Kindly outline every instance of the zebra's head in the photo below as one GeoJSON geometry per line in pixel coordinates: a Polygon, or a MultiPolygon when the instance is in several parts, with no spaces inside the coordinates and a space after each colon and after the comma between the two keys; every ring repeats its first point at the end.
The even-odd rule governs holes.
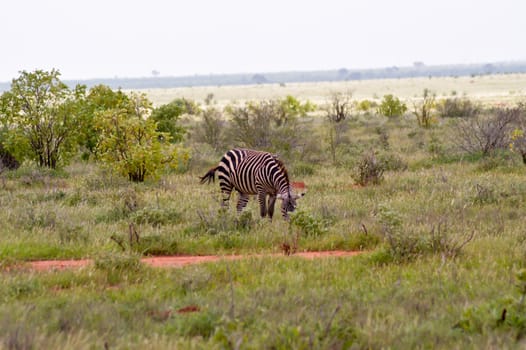
{"type": "Polygon", "coordinates": [[[288,218],[288,213],[293,212],[296,208],[297,204],[296,200],[304,195],[306,193],[302,193],[298,194],[289,192],[282,195],[277,195],[279,196],[277,197],[282,199],[282,211],[283,215],[287,220],[288,218]]]}

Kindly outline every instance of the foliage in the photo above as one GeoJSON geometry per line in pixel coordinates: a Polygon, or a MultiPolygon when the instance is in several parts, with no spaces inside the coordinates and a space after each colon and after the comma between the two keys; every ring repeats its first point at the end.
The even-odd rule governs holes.
{"type": "Polygon", "coordinates": [[[324,221],[313,216],[313,215],[301,210],[297,210],[290,214],[290,221],[291,227],[295,227],[300,230],[303,235],[312,236],[319,236],[327,232],[327,222],[324,221]]]}
{"type": "Polygon", "coordinates": [[[4,171],[6,169],[12,170],[17,169],[20,165],[20,164],[10,152],[6,150],[0,140],[0,173],[4,171]]]}
{"type": "Polygon", "coordinates": [[[431,93],[428,89],[424,89],[423,94],[422,100],[414,103],[414,109],[413,113],[414,113],[417,119],[418,125],[422,127],[427,128],[431,127],[435,121],[434,119],[433,110],[436,106],[435,100],[437,95],[431,93]]]}
{"type": "Polygon", "coordinates": [[[59,79],[60,73],[56,69],[49,72],[41,70],[30,72],[22,71],[19,77],[12,81],[11,89],[3,93],[0,99],[0,116],[1,122],[7,130],[3,144],[18,160],[30,159],[36,161],[39,166],[53,168],[66,163],[76,150],[77,138],[79,131],[78,117],[81,112],[80,108],[81,102],[85,97],[85,86],[77,85],[73,91],[59,79]]]}
{"type": "Polygon", "coordinates": [[[469,307],[465,309],[461,318],[455,325],[455,327],[469,333],[482,333],[488,330],[501,330],[510,332],[514,339],[520,340],[526,336],[526,308],[524,301],[526,294],[526,269],[521,269],[516,274],[516,290],[520,293],[520,297],[510,296],[501,297],[495,300],[491,300],[480,305],[469,307]]]}
{"type": "Polygon", "coordinates": [[[96,127],[95,122],[96,115],[112,109],[126,109],[130,104],[128,96],[120,90],[115,91],[103,84],[94,86],[90,89],[82,106],[80,116],[78,120],[81,126],[81,130],[79,143],[83,151],[83,158],[87,158],[91,155],[95,155],[97,145],[99,141],[99,133],[96,127]]]}
{"type": "Polygon", "coordinates": [[[186,131],[183,126],[179,125],[179,121],[182,115],[187,114],[196,115],[200,113],[200,109],[195,102],[182,98],[178,98],[169,103],[153,109],[150,118],[154,120],[157,124],[157,129],[159,132],[168,134],[172,143],[176,143],[181,142],[186,131]]]}
{"type": "Polygon", "coordinates": [[[407,111],[407,107],[405,103],[401,102],[399,98],[394,96],[391,94],[386,94],[383,98],[378,108],[378,114],[388,117],[394,117],[403,115],[407,111]]]}
{"type": "Polygon", "coordinates": [[[157,125],[154,120],[147,118],[151,111],[151,104],[144,95],[132,94],[127,109],[111,109],[97,115],[96,125],[100,133],[100,138],[97,148],[97,153],[102,161],[130,180],[136,182],[143,182],[148,175],[154,177],[158,175],[163,166],[168,165],[172,168],[176,168],[182,160],[183,164],[189,159],[182,151],[161,141],[169,139],[169,135],[157,131],[157,125]]]}
{"type": "Polygon", "coordinates": [[[362,100],[357,103],[357,109],[360,111],[364,112],[368,112],[377,107],[376,103],[374,101],[368,100],[362,100]]]}

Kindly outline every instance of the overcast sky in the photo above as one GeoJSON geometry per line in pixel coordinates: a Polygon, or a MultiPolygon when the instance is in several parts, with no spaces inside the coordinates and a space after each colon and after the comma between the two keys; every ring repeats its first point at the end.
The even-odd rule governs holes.
{"type": "Polygon", "coordinates": [[[412,65],[416,60],[427,64],[476,63],[526,60],[526,0],[363,0],[359,1],[347,0],[266,0],[262,1],[238,0],[150,0],[146,1],[130,0],[18,0],[2,2],[0,14],[0,82],[18,77],[18,71],[57,68],[62,74],[62,79],[75,79],[117,77],[148,77],[155,69],[162,76],[255,72],[367,68],[412,65]]]}

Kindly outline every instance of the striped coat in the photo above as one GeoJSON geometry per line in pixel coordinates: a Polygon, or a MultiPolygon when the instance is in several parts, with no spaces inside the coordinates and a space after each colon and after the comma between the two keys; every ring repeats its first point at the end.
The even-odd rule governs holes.
{"type": "Polygon", "coordinates": [[[223,205],[227,205],[233,190],[237,191],[239,195],[236,211],[241,212],[248,202],[250,195],[257,195],[260,207],[261,218],[267,216],[272,219],[276,198],[282,199],[281,211],[284,218],[288,220],[288,213],[295,210],[297,196],[293,194],[286,168],[276,156],[270,153],[246,149],[232,149],[225,153],[217,166],[209,170],[201,179],[201,183],[215,181],[215,173],[217,172],[221,191],[223,195],[223,205]]]}

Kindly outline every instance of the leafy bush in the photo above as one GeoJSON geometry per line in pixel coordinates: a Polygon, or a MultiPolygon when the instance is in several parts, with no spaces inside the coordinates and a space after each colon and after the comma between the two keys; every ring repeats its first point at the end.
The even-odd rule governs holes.
{"type": "Polygon", "coordinates": [[[304,235],[311,236],[319,236],[327,232],[327,223],[324,221],[316,218],[310,214],[300,210],[293,212],[290,216],[290,222],[291,226],[298,228],[304,235]]]}
{"type": "Polygon", "coordinates": [[[396,97],[391,94],[387,94],[389,95],[384,95],[383,99],[380,104],[378,108],[378,113],[387,117],[391,117],[400,116],[404,114],[407,110],[406,104],[402,102],[396,97]]]}
{"type": "Polygon", "coordinates": [[[178,124],[182,115],[186,114],[199,115],[200,110],[195,102],[182,98],[178,98],[169,103],[153,109],[150,118],[157,123],[157,129],[160,133],[164,133],[170,136],[170,142],[175,143],[182,141],[183,137],[186,132],[185,128],[178,124]]]}
{"type": "Polygon", "coordinates": [[[188,162],[189,157],[187,152],[161,141],[169,139],[169,135],[158,131],[155,121],[147,117],[151,111],[151,102],[147,100],[145,95],[132,94],[129,109],[113,109],[105,111],[97,116],[97,126],[101,133],[97,151],[100,159],[119,174],[127,176],[130,181],[137,182],[143,182],[147,176],[154,177],[158,176],[161,170],[165,166],[175,169],[188,162]]]}

